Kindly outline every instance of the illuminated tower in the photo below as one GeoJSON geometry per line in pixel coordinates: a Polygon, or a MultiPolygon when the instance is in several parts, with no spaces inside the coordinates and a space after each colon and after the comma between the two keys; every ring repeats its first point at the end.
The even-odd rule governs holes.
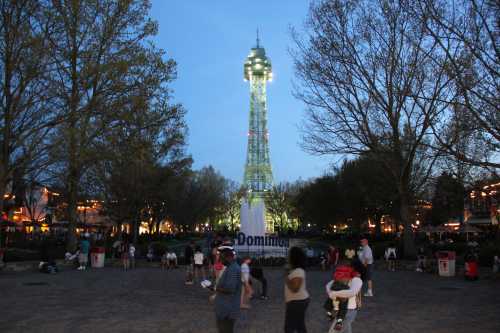
{"type": "Polygon", "coordinates": [[[267,82],[272,80],[272,69],[270,60],[266,56],[265,49],[260,47],[258,33],[257,31],[257,44],[255,48],[252,48],[244,64],[244,79],[250,83],[250,109],[248,139],[247,154],[244,177],[244,183],[251,197],[262,197],[263,193],[271,189],[273,180],[269,152],[269,136],[267,128],[267,105],[266,86],[267,82]]]}

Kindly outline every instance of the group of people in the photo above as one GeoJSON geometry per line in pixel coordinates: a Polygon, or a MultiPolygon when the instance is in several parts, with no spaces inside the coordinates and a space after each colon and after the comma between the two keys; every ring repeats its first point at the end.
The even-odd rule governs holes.
{"type": "MultiPolygon", "coordinates": [[[[330,247],[328,256],[333,259],[330,267],[333,273],[332,279],[326,286],[326,293],[331,307],[330,311],[332,323],[328,333],[352,333],[351,326],[356,317],[357,311],[361,304],[360,294],[365,280],[367,285],[365,296],[373,297],[373,284],[372,279],[373,255],[367,239],[361,239],[361,248],[356,255],[352,255],[350,250],[342,256],[334,247],[330,247]]],[[[253,293],[252,280],[264,280],[262,297],[267,300],[267,281],[263,279],[262,269],[252,270],[252,258],[243,256],[240,267],[237,261],[234,249],[229,245],[222,244],[216,248],[218,259],[224,268],[215,279],[212,289],[214,293],[210,298],[215,304],[215,312],[218,331],[222,333],[233,332],[236,320],[239,316],[240,309],[250,309],[249,301],[253,293]]],[[[310,295],[307,288],[306,270],[308,266],[308,256],[300,247],[291,247],[289,251],[284,287],[285,310],[284,327],[285,333],[302,333],[307,332],[305,317],[310,300],[310,295]]],[[[202,286],[206,286],[202,280],[202,286]]]]}

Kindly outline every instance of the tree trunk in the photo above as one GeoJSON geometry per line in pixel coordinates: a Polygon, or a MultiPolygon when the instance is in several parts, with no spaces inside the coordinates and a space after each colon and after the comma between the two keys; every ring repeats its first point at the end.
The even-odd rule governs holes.
{"type": "Polygon", "coordinates": [[[403,233],[404,257],[408,258],[412,258],[416,256],[416,249],[414,239],[413,231],[411,226],[410,215],[410,207],[408,191],[408,187],[401,183],[399,187],[400,201],[400,214],[401,222],[404,228],[403,233]]]}
{"type": "Polygon", "coordinates": [[[68,225],[67,250],[72,253],[76,251],[77,245],[76,232],[77,218],[78,220],[77,213],[77,180],[75,179],[77,175],[72,171],[70,171],[70,175],[68,181],[68,205],[67,207],[68,225]]]}
{"type": "Polygon", "coordinates": [[[376,238],[378,238],[380,237],[382,232],[381,223],[381,216],[380,218],[379,214],[375,213],[374,215],[373,213],[373,217],[375,225],[375,234],[376,238]]]}
{"type": "Polygon", "coordinates": [[[133,222],[132,228],[133,238],[133,243],[137,245],[139,233],[140,219],[139,217],[136,217],[133,222]]]}
{"type": "MultiPolygon", "coordinates": [[[[2,214],[4,209],[4,201],[3,199],[5,192],[6,187],[3,181],[0,184],[0,195],[2,196],[0,199],[0,214],[2,214]]],[[[1,223],[3,220],[1,216],[0,217],[0,248],[2,248],[6,246],[5,242],[4,241],[4,237],[6,237],[6,234],[4,235],[1,223]]]]}

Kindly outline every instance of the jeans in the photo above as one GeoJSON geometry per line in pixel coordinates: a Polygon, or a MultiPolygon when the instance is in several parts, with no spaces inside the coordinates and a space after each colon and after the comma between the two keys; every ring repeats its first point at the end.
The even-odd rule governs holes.
{"type": "Polygon", "coordinates": [[[285,324],[284,333],[308,333],[305,324],[305,314],[309,303],[309,299],[304,300],[300,300],[292,301],[286,303],[285,324]]]}
{"type": "Polygon", "coordinates": [[[233,333],[234,331],[234,329],[235,319],[231,319],[227,318],[223,319],[216,318],[216,326],[217,324],[218,333],[233,333]]]}
{"type": "Polygon", "coordinates": [[[349,309],[343,322],[342,330],[340,331],[336,331],[334,330],[335,324],[335,320],[332,324],[330,328],[328,333],[352,333],[352,329],[351,326],[355,319],[357,314],[357,310],[355,310],[349,309]]]}

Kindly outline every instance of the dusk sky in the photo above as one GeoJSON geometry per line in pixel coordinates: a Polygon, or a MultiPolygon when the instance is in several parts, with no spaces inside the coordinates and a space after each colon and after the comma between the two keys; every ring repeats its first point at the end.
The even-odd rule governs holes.
{"type": "Polygon", "coordinates": [[[178,63],[178,78],[173,85],[175,101],[183,104],[188,111],[189,141],[188,151],[193,157],[195,170],[211,164],[225,176],[241,183],[243,175],[246,154],[249,108],[249,83],[243,81],[243,63],[250,50],[256,43],[256,28],[260,31],[261,43],[272,62],[273,70],[273,82],[268,84],[268,126],[270,134],[270,153],[275,182],[290,181],[320,176],[330,167],[331,158],[310,156],[299,147],[300,135],[298,128],[303,118],[304,105],[292,96],[292,81],[294,77],[293,62],[288,50],[293,44],[290,34],[290,26],[301,27],[306,17],[309,1],[267,1],[263,0],[245,1],[208,1],[202,0],[176,1],[154,0],[151,15],[160,24],[156,44],[178,63]]]}

